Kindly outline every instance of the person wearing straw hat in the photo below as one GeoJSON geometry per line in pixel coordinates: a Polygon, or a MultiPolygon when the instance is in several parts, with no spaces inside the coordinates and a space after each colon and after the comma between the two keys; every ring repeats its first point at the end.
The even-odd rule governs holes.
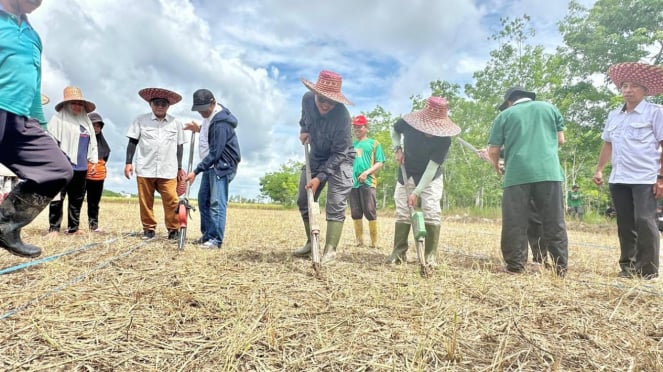
{"type": "Polygon", "coordinates": [[[311,251],[310,233],[306,189],[312,189],[316,203],[325,185],[330,184],[327,191],[326,214],[327,227],[324,251],[321,261],[324,265],[335,260],[337,247],[342,233],[348,196],[352,188],[352,169],[355,153],[352,143],[350,115],[345,105],[354,104],[341,92],[342,76],[334,72],[324,70],[319,73],[317,83],[301,78],[303,84],[310,90],[302,96],[302,112],[300,122],[300,140],[302,144],[310,143],[310,162],[312,179],[307,184],[305,168],[301,171],[297,204],[304,224],[307,240],[303,247],[294,251],[293,255],[300,257],[307,257],[311,251]]]}
{"type": "Polygon", "coordinates": [[[29,0],[0,0],[0,55],[0,80],[2,84],[0,97],[0,162],[24,181],[17,184],[0,204],[0,246],[12,254],[24,257],[35,257],[41,255],[41,248],[34,245],[22,242],[20,230],[34,220],[60,190],[72,179],[73,171],[66,157],[59,149],[54,141],[40,126],[46,124],[41,103],[41,57],[42,45],[40,37],[28,21],[27,15],[40,6],[41,1],[29,0]]]}
{"type": "MultiPolygon", "coordinates": [[[[239,142],[236,133],[238,122],[237,118],[228,109],[217,102],[212,92],[207,89],[200,89],[194,92],[192,110],[198,112],[203,119],[202,127],[204,127],[205,139],[201,134],[200,143],[205,143],[206,149],[200,148],[201,156],[204,150],[205,155],[195,169],[187,175],[187,181],[192,184],[197,174],[202,174],[202,178],[199,195],[199,206],[201,217],[202,242],[202,248],[222,248],[225,234],[229,185],[235,176],[241,157],[239,142]]],[[[194,123],[189,123],[190,130],[201,129],[194,123]]]]}
{"type": "Polygon", "coordinates": [[[96,112],[90,112],[88,117],[92,123],[98,148],[98,163],[88,162],[88,171],[86,179],[87,209],[89,227],[90,231],[99,233],[103,231],[99,227],[99,206],[103,191],[104,184],[107,174],[107,170],[106,165],[110,155],[111,150],[103,134],[102,130],[105,125],[102,116],[96,112]]]}
{"type": "Polygon", "coordinates": [[[543,233],[542,244],[547,250],[557,275],[562,276],[566,274],[568,263],[568,241],[564,216],[563,195],[562,186],[563,176],[558,153],[559,146],[564,143],[564,128],[562,115],[556,107],[547,102],[535,101],[536,94],[519,87],[512,87],[506,91],[503,102],[499,107],[500,112],[493,122],[489,139],[488,153],[494,168],[499,175],[504,175],[503,184],[501,250],[506,266],[504,270],[508,273],[519,274],[525,271],[523,258],[527,256],[527,232],[532,210],[531,201],[541,220],[543,233]],[[504,153],[504,168],[500,168],[499,159],[502,146],[504,153]]]}
{"type": "Polygon", "coordinates": [[[124,173],[128,180],[134,173],[133,159],[137,151],[135,171],[137,180],[141,222],[143,229],[143,239],[154,239],[157,223],[153,210],[155,190],[161,195],[164,212],[164,218],[169,240],[177,240],[180,226],[177,211],[178,203],[177,186],[178,178],[187,176],[181,172],[182,167],[183,145],[185,141],[182,122],[167,113],[169,107],[181,101],[182,97],[178,93],[162,88],[146,88],[139,91],[138,95],[150,104],[151,112],[138,116],[131,125],[127,134],[129,141],[127,149],[124,173]]]}
{"type": "Polygon", "coordinates": [[[366,216],[368,222],[371,245],[374,249],[377,245],[378,233],[376,204],[376,193],[377,179],[375,173],[381,169],[385,160],[383,150],[380,142],[367,136],[368,130],[368,119],[363,115],[359,115],[353,118],[352,123],[355,139],[353,143],[356,153],[356,157],[353,164],[353,187],[350,193],[350,204],[351,216],[353,220],[356,240],[357,245],[363,245],[363,217],[366,216]]]}
{"type": "Polygon", "coordinates": [[[448,101],[444,98],[432,96],[426,100],[424,108],[405,115],[394,124],[391,133],[392,143],[394,147],[396,161],[399,166],[398,175],[394,196],[396,207],[396,216],[393,251],[386,261],[387,264],[405,264],[408,247],[408,237],[411,225],[410,206],[415,207],[420,199],[426,229],[425,246],[425,259],[428,264],[435,266],[441,226],[441,201],[443,189],[442,165],[449,151],[452,136],[459,134],[461,130],[448,116],[448,101]],[[399,165],[404,165],[408,180],[404,176],[399,165]]]}
{"type": "Polygon", "coordinates": [[[56,236],[59,232],[63,216],[64,197],[68,197],[68,214],[66,234],[74,234],[78,235],[84,233],[79,228],[81,208],[84,200],[87,174],[93,174],[97,170],[93,166],[88,173],[88,161],[94,164],[98,163],[98,148],[93,126],[87,114],[95,110],[95,104],[85,99],[79,87],[68,86],[63,91],[64,99],[55,106],[56,112],[48,123],[48,131],[58,144],[60,148],[68,158],[73,169],[74,173],[72,180],[61,190],[60,197],[50,202],[49,211],[49,236],[56,236]]]}
{"type": "Polygon", "coordinates": [[[663,153],[661,149],[663,142],[663,111],[660,106],[648,102],[644,97],[663,94],[663,67],[633,62],[614,64],[608,70],[608,76],[622,94],[624,103],[617,108],[609,112],[602,135],[603,143],[593,179],[594,183],[599,186],[604,184],[602,172],[609,160],[613,164],[608,183],[610,192],[615,208],[620,245],[619,272],[618,276],[628,278],[637,276],[646,279],[658,279],[660,241],[656,221],[656,199],[663,198],[663,153]]]}

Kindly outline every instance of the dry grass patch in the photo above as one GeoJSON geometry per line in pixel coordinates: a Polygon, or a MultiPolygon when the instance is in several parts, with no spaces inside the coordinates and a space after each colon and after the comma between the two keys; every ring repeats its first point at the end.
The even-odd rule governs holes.
{"type": "MultiPolygon", "coordinates": [[[[51,241],[45,240],[47,225],[45,213],[25,231],[30,241],[43,245],[45,256],[66,252],[86,244],[116,240],[0,277],[0,326],[0,370],[139,370],[143,371],[242,370],[536,370],[663,371],[662,340],[661,284],[616,278],[617,243],[616,230],[570,227],[570,270],[567,279],[558,279],[548,272],[515,276],[500,273],[499,224],[493,221],[447,217],[443,226],[438,267],[430,279],[421,279],[416,263],[392,267],[381,263],[390,252],[393,235],[393,218],[380,217],[380,248],[355,247],[351,222],[346,224],[336,264],[325,267],[322,279],[314,278],[310,261],[292,258],[291,251],[305,242],[300,219],[296,210],[230,208],[226,241],[222,250],[206,250],[189,245],[182,252],[165,239],[166,231],[160,223],[157,239],[146,243],[125,233],[140,230],[137,205],[130,200],[103,204],[101,220],[106,235],[61,236],[51,241]]],[[[0,269],[27,262],[0,251],[0,269]]],[[[199,237],[196,213],[187,234],[190,239],[199,237]]]]}

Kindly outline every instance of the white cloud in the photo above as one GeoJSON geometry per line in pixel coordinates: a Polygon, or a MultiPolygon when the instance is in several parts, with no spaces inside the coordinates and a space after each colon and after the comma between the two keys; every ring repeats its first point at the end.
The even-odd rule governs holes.
{"type": "Polygon", "coordinates": [[[184,121],[201,119],[190,110],[192,92],[199,88],[209,88],[239,119],[238,135],[243,158],[237,177],[231,186],[231,193],[255,198],[259,191],[258,180],[263,174],[275,170],[290,158],[301,160],[301,146],[297,140],[300,97],[306,91],[299,78],[315,80],[320,69],[332,69],[344,76],[344,93],[358,105],[350,108],[352,114],[380,105],[395,114],[410,111],[409,97],[414,94],[429,95],[429,82],[438,79],[460,83],[469,82],[474,71],[481,69],[495,45],[486,38],[499,29],[498,17],[507,14],[513,17],[529,14],[535,27],[544,26],[543,36],[560,39],[554,26],[565,15],[567,3],[550,1],[461,0],[454,2],[422,0],[382,0],[317,2],[308,0],[248,0],[235,2],[207,0],[51,0],[46,2],[29,17],[45,43],[43,89],[53,102],[46,108],[47,120],[65,85],[81,86],[85,96],[96,103],[107,124],[104,132],[113,149],[107,188],[135,192],[135,180],[125,180],[122,175],[126,145],[126,130],[134,117],[150,109],[137,94],[139,89],[151,86],[165,87],[183,95],[183,102],[171,107],[169,112],[184,121]]]}

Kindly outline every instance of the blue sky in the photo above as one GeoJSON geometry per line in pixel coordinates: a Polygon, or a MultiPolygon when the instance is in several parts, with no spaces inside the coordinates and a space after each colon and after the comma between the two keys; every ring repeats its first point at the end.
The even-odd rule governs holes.
{"type": "MultiPolygon", "coordinates": [[[[352,115],[381,106],[394,115],[410,111],[409,97],[416,94],[430,95],[429,82],[440,79],[462,84],[471,82],[472,72],[482,69],[497,44],[487,38],[500,28],[499,17],[529,15],[537,33],[534,41],[552,49],[562,41],[555,26],[567,13],[568,1],[520,0],[447,1],[425,0],[340,0],[320,2],[307,0],[47,0],[29,17],[44,42],[42,91],[52,99],[45,109],[48,120],[53,113],[53,106],[62,99],[62,89],[69,84],[80,87],[87,99],[93,101],[107,124],[103,130],[112,149],[106,188],[135,193],[135,180],[126,180],[122,174],[126,148],[126,132],[134,117],[149,111],[149,106],[136,94],[141,88],[158,86],[174,90],[184,97],[182,102],[171,107],[169,113],[184,121],[201,119],[190,111],[192,92],[199,88],[209,88],[239,119],[238,134],[243,157],[237,177],[231,185],[230,194],[253,198],[259,194],[259,178],[291,159],[302,160],[302,149],[297,139],[301,95],[307,90],[300,82],[301,77],[315,81],[320,70],[330,69],[343,75],[343,92],[357,105],[348,107],[352,115]]],[[[590,7],[594,0],[580,0],[590,7]]]]}

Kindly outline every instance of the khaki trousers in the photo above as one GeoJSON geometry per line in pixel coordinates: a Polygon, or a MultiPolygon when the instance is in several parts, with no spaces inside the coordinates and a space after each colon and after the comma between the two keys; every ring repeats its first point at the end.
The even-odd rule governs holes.
{"type": "Polygon", "coordinates": [[[154,202],[154,192],[157,191],[161,195],[164,212],[165,227],[169,230],[179,230],[179,220],[177,212],[179,200],[176,191],[177,179],[147,178],[141,177],[137,177],[138,193],[141,220],[144,230],[156,230],[157,221],[156,221],[153,210],[154,202]]]}

